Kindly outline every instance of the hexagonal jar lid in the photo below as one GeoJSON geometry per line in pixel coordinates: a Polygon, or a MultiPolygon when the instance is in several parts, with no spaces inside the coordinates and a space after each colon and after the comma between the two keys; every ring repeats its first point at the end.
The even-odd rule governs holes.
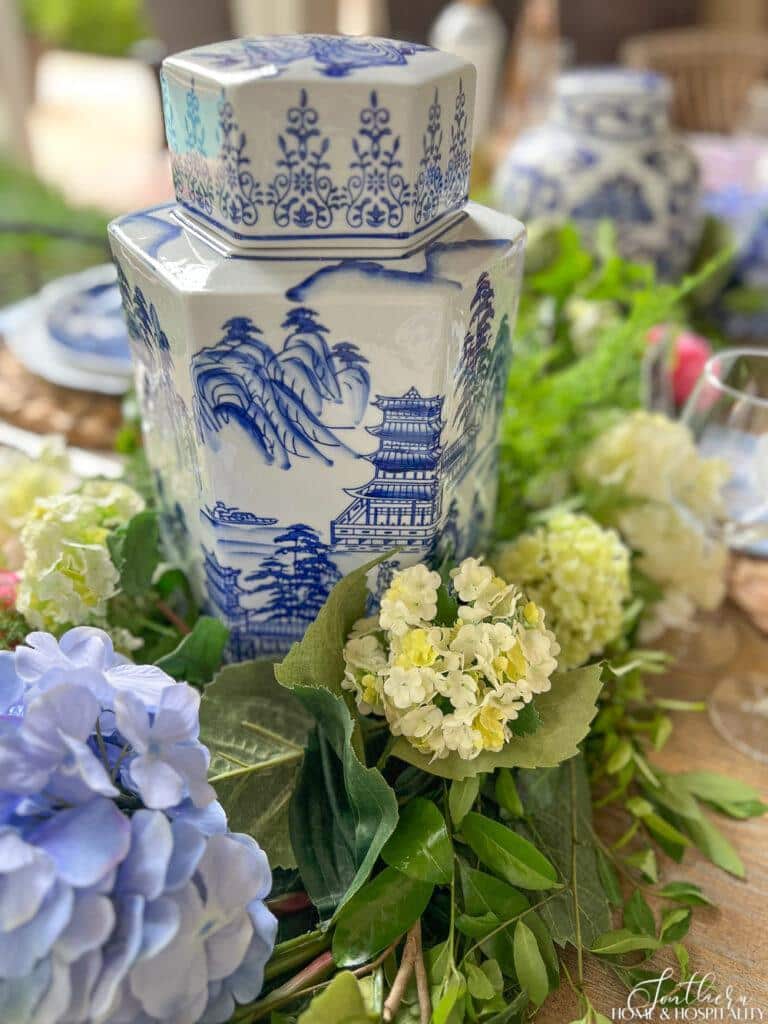
{"type": "Polygon", "coordinates": [[[186,213],[221,234],[229,243],[242,246],[288,245],[305,247],[405,249],[439,232],[463,207],[468,195],[475,67],[461,58],[420,45],[376,38],[294,35],[238,39],[185,51],[164,60],[162,82],[166,129],[177,201],[186,213]]]}

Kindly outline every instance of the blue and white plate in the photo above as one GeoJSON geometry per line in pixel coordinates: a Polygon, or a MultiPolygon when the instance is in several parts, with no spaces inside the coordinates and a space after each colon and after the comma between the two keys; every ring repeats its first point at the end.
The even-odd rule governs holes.
{"type": "Polygon", "coordinates": [[[89,371],[126,375],[131,373],[131,355],[114,265],[106,264],[52,282],[41,291],[40,300],[43,311],[45,329],[51,342],[65,361],[89,371]]]}

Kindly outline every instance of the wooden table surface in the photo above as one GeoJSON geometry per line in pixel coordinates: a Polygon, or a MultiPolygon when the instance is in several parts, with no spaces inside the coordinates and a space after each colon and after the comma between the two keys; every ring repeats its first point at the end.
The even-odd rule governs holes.
{"type": "MultiPolygon", "coordinates": [[[[745,865],[747,877],[743,882],[717,869],[692,848],[679,866],[660,854],[659,862],[662,879],[695,881],[718,905],[717,909],[695,908],[691,929],[684,942],[691,956],[691,969],[703,973],[712,972],[721,991],[732,985],[734,996],[747,996],[754,1016],[740,1019],[768,1022],[768,816],[741,822],[715,814],[712,818],[737,849],[745,865]]],[[[684,644],[682,656],[674,670],[654,681],[654,689],[664,696],[700,700],[712,692],[724,663],[730,671],[764,669],[768,674],[768,637],[754,630],[743,615],[729,605],[684,644]]],[[[768,766],[731,748],[714,729],[706,713],[673,713],[675,730],[667,748],[650,759],[667,771],[710,770],[746,781],[758,789],[764,801],[768,800],[768,766]]],[[[626,1005],[626,992],[608,968],[588,955],[585,964],[585,987],[595,1007],[611,1020],[611,1010],[626,1005]]],[[[543,1007],[536,1019],[541,1024],[565,1024],[577,1018],[577,1000],[565,982],[543,1007]]],[[[652,965],[674,965],[674,959],[659,955],[652,965]]],[[[598,821],[598,830],[612,831],[610,822],[598,821]]]]}

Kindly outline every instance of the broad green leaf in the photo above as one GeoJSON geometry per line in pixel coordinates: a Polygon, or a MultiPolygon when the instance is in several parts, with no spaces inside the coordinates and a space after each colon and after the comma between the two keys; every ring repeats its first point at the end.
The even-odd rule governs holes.
{"type": "Polygon", "coordinates": [[[714,906],[713,902],[703,893],[699,886],[692,883],[682,881],[678,882],[669,882],[659,891],[659,895],[670,900],[692,906],[714,906]]]}
{"type": "Polygon", "coordinates": [[[406,932],[425,910],[433,891],[433,884],[409,878],[389,866],[352,896],[337,916],[332,945],[333,958],[338,966],[352,966],[369,960],[406,932]]]}
{"type": "Polygon", "coordinates": [[[590,723],[596,714],[596,701],[602,687],[600,665],[593,665],[556,675],[552,678],[552,690],[536,696],[536,708],[541,718],[541,725],[533,735],[512,738],[499,753],[485,751],[472,760],[463,760],[454,752],[439,760],[431,761],[429,756],[421,754],[403,737],[398,738],[392,752],[401,759],[424,770],[448,779],[462,779],[484,772],[491,772],[500,767],[520,767],[531,768],[555,766],[578,754],[578,745],[588,732],[590,723]]]}
{"type": "Polygon", "coordinates": [[[516,972],[521,988],[527,992],[530,999],[537,1007],[541,1005],[547,997],[549,986],[546,967],[540,953],[536,938],[528,926],[521,920],[516,924],[514,936],[514,959],[516,972]]]}
{"type": "Polygon", "coordinates": [[[507,811],[514,818],[522,818],[525,812],[517,790],[515,782],[510,770],[506,768],[502,768],[497,771],[495,786],[495,797],[500,807],[507,811]]]}
{"type": "Polygon", "coordinates": [[[343,649],[354,622],[365,615],[367,597],[366,574],[387,556],[383,555],[358,568],[346,576],[334,586],[314,622],[309,626],[301,640],[293,644],[287,656],[275,668],[275,675],[281,685],[291,688],[298,686],[324,688],[340,696],[344,696],[341,684],[345,671],[343,649]]]}
{"type": "Polygon", "coordinates": [[[273,867],[295,868],[288,827],[288,808],[304,752],[304,746],[312,723],[309,715],[294,696],[275,682],[272,662],[261,660],[230,665],[222,669],[205,691],[200,706],[201,740],[212,752],[209,776],[228,815],[230,829],[254,836],[265,850],[273,867]]]}
{"type": "Polygon", "coordinates": [[[482,940],[502,926],[504,922],[496,914],[489,912],[478,916],[463,913],[459,913],[456,918],[456,928],[462,934],[475,940],[482,940]]]}
{"type": "Polygon", "coordinates": [[[634,933],[642,935],[656,936],[656,925],[653,913],[640,891],[636,889],[625,906],[623,914],[623,923],[625,928],[634,933]]]}
{"type": "Polygon", "coordinates": [[[154,572],[161,560],[160,537],[156,512],[150,510],[145,510],[132,517],[127,524],[112,531],[106,539],[111,559],[120,575],[120,587],[124,593],[131,597],[139,597],[149,589],[154,572]]]}
{"type": "Polygon", "coordinates": [[[317,721],[319,734],[310,765],[309,754],[291,802],[290,813],[291,839],[301,875],[310,896],[324,917],[335,907],[337,911],[367,880],[386,842],[395,830],[398,817],[397,799],[378,769],[361,765],[352,743],[353,721],[346,704],[342,698],[322,687],[295,686],[292,691],[317,721]],[[351,855],[354,873],[338,859],[343,853],[342,842],[351,855]],[[345,823],[345,835],[336,835],[330,825],[334,820],[345,823]],[[343,892],[336,888],[334,883],[343,884],[343,892]]]}
{"type": "Polygon", "coordinates": [[[557,872],[553,865],[533,844],[502,824],[471,811],[465,818],[462,825],[462,836],[483,864],[510,883],[532,891],[558,887],[557,872]]]}
{"type": "Polygon", "coordinates": [[[542,719],[533,700],[522,708],[518,713],[517,717],[509,722],[509,729],[514,737],[530,736],[540,730],[542,719]]]}
{"type": "Polygon", "coordinates": [[[726,838],[708,819],[703,817],[698,821],[686,820],[683,825],[694,844],[706,857],[719,867],[738,878],[745,878],[745,872],[743,864],[733,845],[726,838]]]}
{"type": "Polygon", "coordinates": [[[662,941],[667,943],[678,942],[686,935],[690,927],[692,912],[690,908],[671,908],[663,912],[661,924],[660,937],[662,941]]]}
{"type": "Polygon", "coordinates": [[[200,616],[196,621],[191,633],[185,636],[174,650],[158,660],[155,664],[174,678],[199,686],[209,683],[220,666],[224,649],[230,632],[219,620],[206,616],[200,616]]]}
{"type": "Polygon", "coordinates": [[[454,828],[459,828],[465,816],[470,810],[478,796],[479,790],[479,778],[475,776],[461,780],[456,780],[451,783],[448,799],[449,814],[454,828]]]}
{"type": "Polygon", "coordinates": [[[299,1016],[297,1024],[328,1024],[332,1021],[336,1024],[371,1024],[378,1019],[378,1015],[372,1014],[368,1011],[362,989],[356,977],[350,972],[344,971],[336,974],[328,987],[314,998],[308,1008],[299,1016]]]}
{"type": "Polygon", "coordinates": [[[651,936],[636,934],[624,928],[608,932],[598,938],[590,948],[593,953],[601,955],[612,956],[635,951],[651,951],[659,948],[660,943],[657,939],[651,936]]]}
{"type": "Polygon", "coordinates": [[[450,882],[453,871],[453,846],[442,814],[432,801],[417,797],[410,801],[402,811],[396,828],[384,847],[381,854],[383,860],[390,866],[413,878],[437,884],[444,884],[450,882]]]}
{"type": "Polygon", "coordinates": [[[517,774],[517,784],[526,813],[526,821],[515,827],[535,842],[558,869],[567,887],[539,911],[558,945],[577,944],[575,907],[578,906],[582,942],[587,945],[611,926],[610,908],[601,878],[596,844],[592,826],[592,802],[583,756],[579,756],[554,769],[520,770],[517,774]],[[576,870],[574,875],[574,844],[576,870]]]}

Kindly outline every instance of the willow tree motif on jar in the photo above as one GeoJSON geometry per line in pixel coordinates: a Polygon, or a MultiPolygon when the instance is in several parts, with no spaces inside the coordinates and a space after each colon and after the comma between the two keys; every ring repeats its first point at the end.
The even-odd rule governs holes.
{"type": "Polygon", "coordinates": [[[280,349],[275,352],[264,339],[262,330],[248,317],[232,317],[223,325],[224,335],[214,346],[201,350],[192,359],[191,371],[195,397],[195,415],[201,440],[216,447],[216,435],[229,421],[235,421],[247,432],[264,461],[289,469],[294,458],[316,458],[328,465],[333,463],[326,449],[346,447],[335,431],[357,425],[366,410],[370,382],[365,360],[352,342],[327,343],[328,329],[319,322],[316,312],[303,306],[290,309],[281,326],[289,331],[280,349]]]}

